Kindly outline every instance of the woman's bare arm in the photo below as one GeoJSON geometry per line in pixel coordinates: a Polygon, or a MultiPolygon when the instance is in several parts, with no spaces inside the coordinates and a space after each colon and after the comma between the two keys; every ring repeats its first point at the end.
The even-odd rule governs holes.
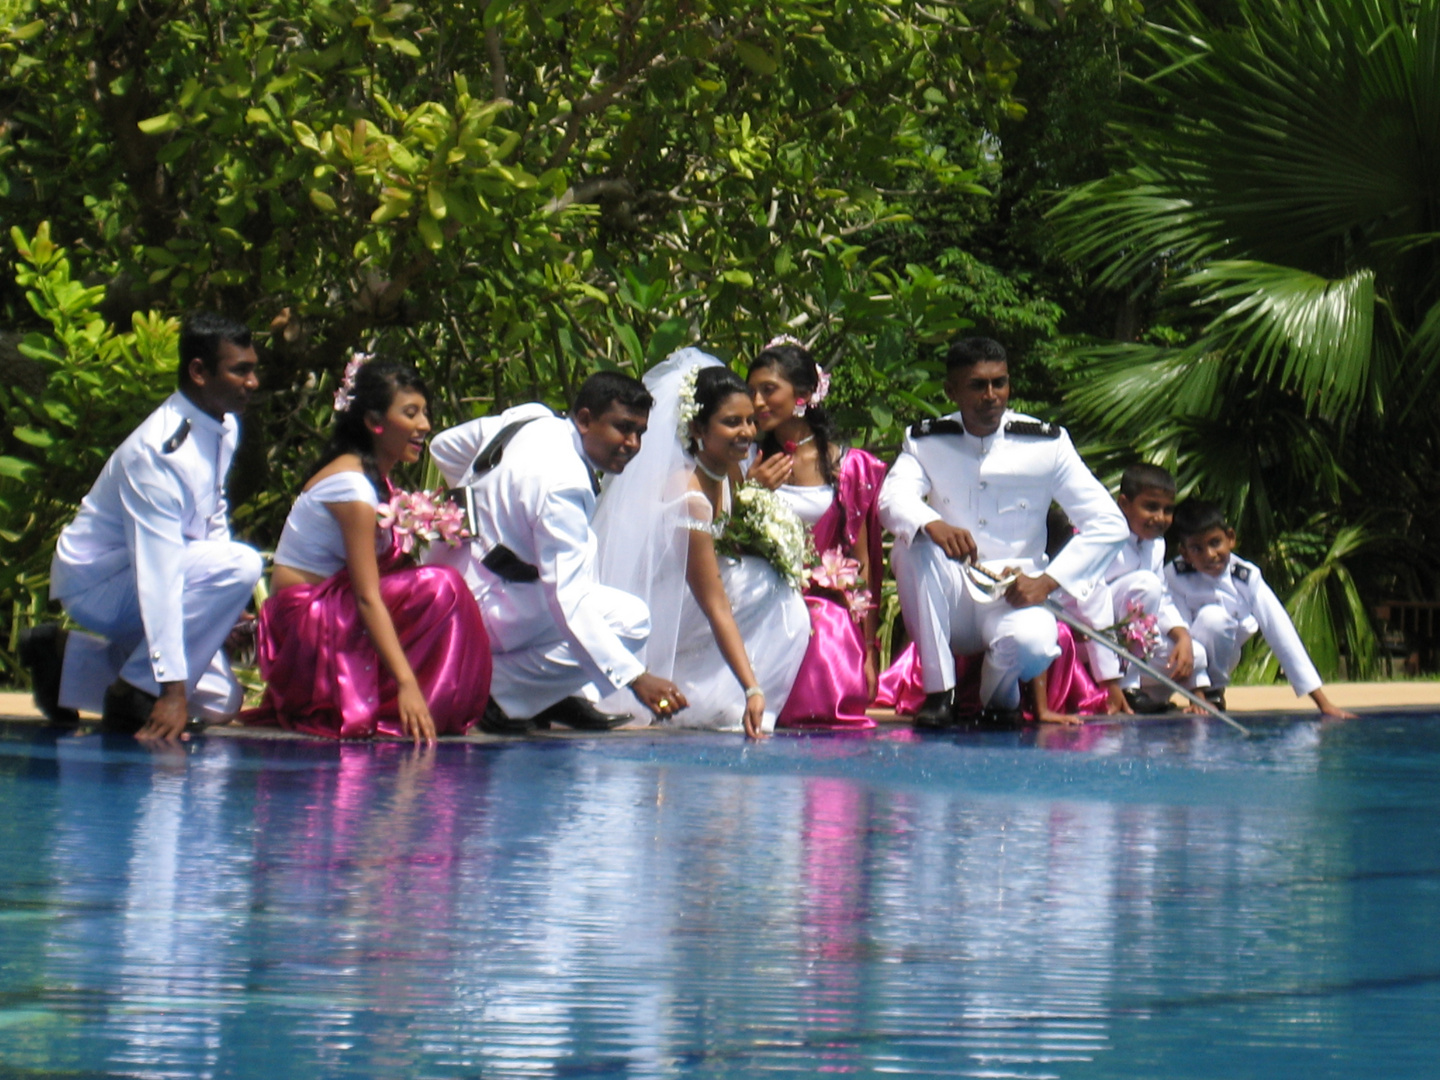
{"type": "MultiPolygon", "coordinates": [[[[749,688],[758,686],[724,587],[712,536],[707,531],[691,530],[689,534],[686,575],[689,588],[708,621],[721,653],[743,687],[749,688]]],[[[751,694],[746,697],[745,731],[748,736],[756,738],[764,737],[761,723],[764,707],[764,696],[751,694]]]]}
{"type": "Polygon", "coordinates": [[[380,592],[380,575],[374,546],[378,528],[375,509],[364,501],[324,504],[340,525],[346,549],[346,561],[358,610],[382,663],[395,679],[398,687],[398,703],[402,730],[418,742],[433,742],[435,737],[434,724],[415,675],[408,661],[380,592]]]}

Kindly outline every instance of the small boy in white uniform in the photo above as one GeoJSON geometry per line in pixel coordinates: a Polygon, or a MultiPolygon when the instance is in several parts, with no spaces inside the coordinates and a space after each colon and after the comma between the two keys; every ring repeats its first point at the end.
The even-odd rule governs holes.
{"type": "Polygon", "coordinates": [[[1234,554],[1235,533],[1218,504],[1189,499],[1174,514],[1174,528],[1181,554],[1166,567],[1166,582],[1181,614],[1187,619],[1193,639],[1205,651],[1211,688],[1205,695],[1223,709],[1225,688],[1239,661],[1242,647],[1258,630],[1274,652],[1297,696],[1308,694],[1324,716],[1353,719],[1355,715],[1335,706],[1324,692],[1320,678],[1280,600],[1264,581],[1258,567],[1234,554]]]}
{"type": "MultiPolygon", "coordinates": [[[[1117,502],[1129,525],[1129,537],[1104,574],[1115,624],[1137,615],[1155,617],[1160,642],[1150,658],[1180,684],[1195,689],[1209,686],[1208,659],[1203,646],[1193,641],[1189,627],[1170,594],[1165,575],[1165,537],[1174,517],[1176,485],[1173,476],[1165,469],[1145,462],[1130,465],[1122,475],[1117,502]]],[[[1120,711],[1155,712],[1167,707],[1171,691],[1131,665],[1113,681],[1096,678],[1108,684],[1113,705],[1120,711]],[[1123,710],[1115,700],[1116,695],[1123,695],[1123,710]]]]}

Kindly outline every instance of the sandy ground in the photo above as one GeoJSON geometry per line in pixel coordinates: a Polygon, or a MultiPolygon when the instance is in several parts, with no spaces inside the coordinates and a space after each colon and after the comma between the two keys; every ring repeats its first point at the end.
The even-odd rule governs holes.
{"type": "MultiPolygon", "coordinates": [[[[1416,682],[1355,683],[1331,683],[1325,687],[1334,704],[1353,710],[1409,709],[1431,707],[1440,712],[1440,681],[1416,682]]],[[[1314,708],[1308,698],[1297,698],[1287,685],[1259,687],[1231,687],[1227,694],[1228,711],[1235,714],[1308,712],[1314,708]]],[[[0,720],[39,720],[40,716],[29,695],[24,693],[0,692],[0,720]]],[[[249,729],[236,726],[209,729],[216,734],[248,734],[285,738],[303,738],[273,729],[249,729]]],[[[908,723],[907,719],[888,711],[872,710],[871,715],[880,723],[908,723]]],[[[573,733],[563,729],[557,729],[549,734],[556,737],[591,736],[591,733],[573,733]]],[[[637,729],[633,732],[681,731],[690,729],[663,728],[659,729],[637,729]]],[[[476,735],[463,738],[490,742],[495,736],[476,735]]]]}

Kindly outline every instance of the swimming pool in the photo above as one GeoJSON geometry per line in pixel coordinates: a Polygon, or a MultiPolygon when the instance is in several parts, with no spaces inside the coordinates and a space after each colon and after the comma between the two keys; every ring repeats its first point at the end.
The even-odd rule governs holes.
{"type": "Polygon", "coordinates": [[[213,737],[154,755],[130,741],[55,737],[30,724],[0,725],[0,1077],[722,1077],[825,1074],[1008,1077],[1423,1077],[1440,1073],[1440,718],[1397,714],[1324,727],[1311,718],[1262,721],[1251,739],[1192,720],[1024,734],[779,738],[748,747],[732,735],[638,735],[493,744],[451,743],[420,755],[403,747],[213,737]]]}

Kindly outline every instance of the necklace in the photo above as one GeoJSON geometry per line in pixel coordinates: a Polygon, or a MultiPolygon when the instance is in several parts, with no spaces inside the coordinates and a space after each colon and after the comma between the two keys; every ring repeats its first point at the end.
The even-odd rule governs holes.
{"type": "Polygon", "coordinates": [[[811,435],[801,440],[795,441],[788,440],[781,445],[786,453],[793,455],[798,448],[814,441],[815,437],[813,433],[811,435]]]}
{"type": "Polygon", "coordinates": [[[707,468],[703,461],[697,456],[695,460],[698,468],[708,477],[713,481],[717,482],[721,482],[726,479],[728,473],[724,472],[716,473],[707,468]]]}

